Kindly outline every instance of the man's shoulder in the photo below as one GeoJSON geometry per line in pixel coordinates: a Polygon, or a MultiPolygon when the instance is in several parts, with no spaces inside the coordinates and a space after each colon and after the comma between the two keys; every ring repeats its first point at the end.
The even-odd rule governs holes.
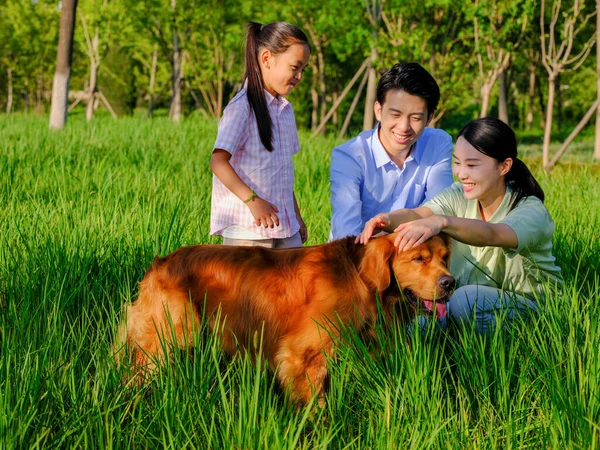
{"type": "Polygon", "coordinates": [[[448,159],[452,157],[452,151],[453,147],[452,142],[452,137],[446,132],[444,130],[432,128],[426,128],[419,139],[419,144],[422,163],[426,163],[435,164],[442,160],[448,159]]]}
{"type": "Polygon", "coordinates": [[[333,154],[344,154],[356,158],[363,156],[368,152],[372,152],[371,145],[371,140],[374,130],[368,130],[362,132],[358,135],[351,139],[338,146],[334,147],[333,154]]]}
{"type": "Polygon", "coordinates": [[[425,141],[430,141],[433,143],[452,143],[452,136],[442,129],[426,127],[423,132],[420,139],[427,140],[425,141]]]}

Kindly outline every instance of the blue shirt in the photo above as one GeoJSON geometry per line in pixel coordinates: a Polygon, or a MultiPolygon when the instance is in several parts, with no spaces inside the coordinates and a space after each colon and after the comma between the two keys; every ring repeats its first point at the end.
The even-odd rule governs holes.
{"type": "Polygon", "coordinates": [[[453,146],[451,136],[443,130],[426,127],[413,148],[401,169],[391,159],[381,143],[378,134],[379,124],[376,128],[363,132],[353,139],[333,149],[330,172],[332,214],[330,240],[359,234],[367,221],[377,214],[403,208],[414,208],[430,200],[453,183],[451,159],[453,146]]]}

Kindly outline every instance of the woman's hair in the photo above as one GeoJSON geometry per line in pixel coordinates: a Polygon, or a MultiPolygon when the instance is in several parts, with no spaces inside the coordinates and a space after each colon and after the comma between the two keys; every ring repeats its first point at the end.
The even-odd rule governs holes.
{"type": "Polygon", "coordinates": [[[463,137],[466,141],[480,152],[501,162],[510,157],[513,161],[512,167],[505,176],[506,183],[513,190],[513,196],[510,206],[511,211],[518,204],[521,199],[530,196],[535,196],[544,202],[544,192],[528,168],[517,156],[517,141],[514,131],[505,123],[498,119],[491,117],[486,117],[471,121],[464,126],[459,133],[457,137],[463,137]]]}
{"type": "Polygon", "coordinates": [[[245,60],[245,78],[248,82],[247,89],[248,101],[254,113],[258,126],[260,139],[267,150],[272,152],[272,123],[264,93],[264,83],[258,59],[259,51],[264,48],[268,50],[275,56],[282,54],[295,44],[302,44],[309,45],[307,36],[297,27],[285,22],[276,22],[265,25],[259,23],[251,22],[247,25],[245,60]]]}

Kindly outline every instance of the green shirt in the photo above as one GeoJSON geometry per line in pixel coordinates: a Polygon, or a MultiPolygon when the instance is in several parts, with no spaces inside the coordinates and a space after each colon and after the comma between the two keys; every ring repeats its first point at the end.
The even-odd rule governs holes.
{"type": "MultiPolygon", "coordinates": [[[[493,223],[504,223],[511,227],[518,237],[518,247],[514,249],[487,246],[483,247],[472,246],[453,240],[450,270],[457,282],[457,287],[474,284],[496,287],[515,292],[531,298],[544,295],[543,285],[549,281],[562,283],[561,270],[555,263],[555,258],[552,254],[552,239],[554,225],[550,215],[541,200],[533,196],[524,198],[509,212],[512,195],[512,191],[508,186],[503,200],[488,222],[493,223]]],[[[482,220],[477,200],[465,199],[462,184],[457,182],[425,204],[434,214],[482,220]]]]}

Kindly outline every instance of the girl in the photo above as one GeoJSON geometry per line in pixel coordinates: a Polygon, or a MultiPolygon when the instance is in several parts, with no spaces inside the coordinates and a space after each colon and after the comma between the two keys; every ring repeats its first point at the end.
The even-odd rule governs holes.
{"type": "Polygon", "coordinates": [[[229,103],[220,122],[210,165],[214,175],[211,212],[211,234],[224,236],[224,245],[245,245],[283,248],[300,246],[307,240],[307,234],[293,190],[294,182],[292,155],[299,151],[298,135],[292,105],[284,98],[300,81],[309,59],[310,49],[306,35],[295,26],[282,22],[265,25],[250,23],[247,28],[244,87],[229,103]]]}
{"type": "Polygon", "coordinates": [[[459,286],[446,305],[437,305],[437,316],[445,327],[445,315],[452,319],[469,324],[475,319],[475,329],[483,335],[495,329],[496,313],[503,312],[509,320],[520,310],[537,310],[537,300],[544,295],[546,281],[561,283],[560,268],[556,266],[552,251],[553,222],[543,203],[544,192],[523,162],[517,158],[517,146],[515,134],[509,126],[497,119],[488,117],[470,122],[460,131],[453,157],[453,173],[459,181],[422,206],[414,209],[400,209],[387,214],[379,214],[367,222],[356,242],[366,243],[375,230],[399,231],[394,243],[400,251],[404,251],[441,232],[448,234],[454,239],[450,269],[459,286]]]}

